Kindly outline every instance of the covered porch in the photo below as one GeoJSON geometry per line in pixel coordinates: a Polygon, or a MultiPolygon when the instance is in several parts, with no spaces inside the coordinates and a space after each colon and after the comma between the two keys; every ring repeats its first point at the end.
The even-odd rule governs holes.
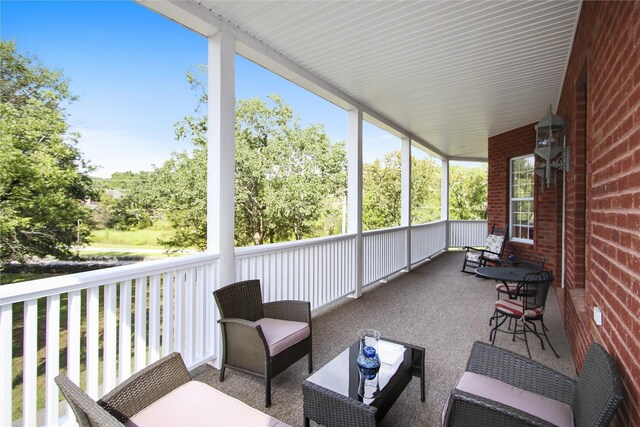
{"type": "MultiPolygon", "coordinates": [[[[640,425],[640,319],[640,227],[639,59],[640,4],[636,2],[392,2],[367,9],[367,2],[257,3],[248,2],[142,1],[145,6],[207,37],[209,46],[208,251],[200,255],[0,287],[0,395],[11,396],[13,383],[14,318],[22,326],[23,373],[21,425],[58,425],[67,411],[52,379],[63,370],[94,399],[166,353],[179,350],[197,377],[261,409],[262,390],[252,378],[234,374],[221,386],[207,363],[219,364],[220,339],[211,291],[239,279],[261,278],[265,300],[290,299],[310,300],[314,311],[314,359],[318,368],[351,342],[358,327],[377,327],[385,335],[412,342],[427,348],[428,404],[420,404],[412,383],[388,416],[387,425],[437,425],[446,394],[462,371],[472,341],[488,339],[488,322],[496,295],[492,284],[459,272],[461,258],[449,247],[482,245],[491,224],[512,229],[510,159],[534,153],[534,125],[551,104],[569,122],[567,143],[571,148],[571,168],[548,187],[536,177],[531,239],[509,243],[508,251],[524,256],[535,253],[545,257],[556,278],[548,324],[560,359],[532,344],[533,357],[574,376],[589,343],[597,340],[612,354],[622,375],[625,399],[616,418],[621,425],[640,425]],[[348,164],[348,225],[346,234],[252,248],[234,248],[234,56],[237,52],[349,111],[348,164]],[[369,232],[362,229],[362,123],[364,119],[386,130],[402,140],[402,226],[369,232]],[[455,222],[447,216],[448,163],[454,160],[489,161],[489,221],[455,222]],[[411,225],[410,156],[413,149],[422,149],[442,160],[442,220],[411,225]],[[594,308],[603,313],[604,323],[593,322],[594,308]]],[[[274,406],[266,411],[293,425],[301,423],[299,385],[304,376],[301,362],[274,380],[274,406]]],[[[0,425],[12,425],[13,400],[1,399],[0,425]]],[[[524,346],[502,335],[498,344],[522,352],[524,346]]]]}
{"type": "MultiPolygon", "coordinates": [[[[442,411],[447,397],[464,371],[472,344],[477,340],[488,342],[490,327],[489,322],[496,299],[495,282],[460,272],[463,256],[460,251],[451,251],[421,264],[407,273],[400,273],[386,283],[379,282],[366,287],[361,298],[355,299],[344,297],[316,311],[313,316],[313,347],[314,367],[320,368],[357,340],[356,331],[363,328],[374,328],[381,331],[383,336],[424,347],[426,351],[425,361],[427,392],[425,403],[420,402],[420,388],[418,379],[412,380],[383,420],[382,426],[440,426],[442,411]]],[[[246,374],[228,371],[224,382],[220,383],[218,371],[207,364],[192,371],[194,379],[205,382],[290,425],[302,425],[303,397],[301,383],[308,375],[304,358],[275,378],[272,384],[272,407],[264,408],[263,380],[246,374]]],[[[530,338],[532,358],[571,377],[575,377],[575,368],[555,292],[550,291],[545,321],[549,328],[550,340],[561,356],[557,359],[550,349],[542,350],[536,338],[530,338]]],[[[524,341],[513,341],[508,334],[499,334],[495,344],[527,356],[524,341]]]]}

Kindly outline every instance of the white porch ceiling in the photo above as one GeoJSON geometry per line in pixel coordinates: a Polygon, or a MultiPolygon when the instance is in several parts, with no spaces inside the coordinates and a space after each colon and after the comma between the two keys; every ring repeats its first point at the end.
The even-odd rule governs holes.
{"type": "Polygon", "coordinates": [[[223,27],[235,31],[240,54],[315,92],[342,107],[358,105],[373,122],[399,134],[404,134],[441,156],[456,159],[487,159],[487,137],[537,121],[544,115],[550,103],[556,108],[580,8],[580,2],[575,0],[481,1],[223,1],[198,0],[175,1],[139,0],[142,4],[206,36],[223,27]]]}

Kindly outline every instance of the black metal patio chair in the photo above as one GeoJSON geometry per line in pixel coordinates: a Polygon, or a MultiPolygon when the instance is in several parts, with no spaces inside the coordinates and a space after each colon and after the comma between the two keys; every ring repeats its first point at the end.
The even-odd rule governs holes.
{"type": "Polygon", "coordinates": [[[490,333],[489,338],[493,346],[498,332],[507,332],[513,335],[513,340],[520,338],[525,341],[527,352],[531,358],[527,336],[527,333],[533,333],[540,341],[542,348],[544,349],[543,335],[555,355],[559,357],[549,340],[546,327],[543,319],[549,286],[553,280],[553,276],[549,270],[526,274],[524,280],[518,284],[515,294],[519,299],[501,299],[495,302],[493,315],[490,324],[495,321],[495,325],[490,333]],[[516,321],[512,331],[510,327],[506,330],[500,328],[507,319],[516,321]],[[535,322],[540,322],[541,327],[539,332],[535,322]]]}

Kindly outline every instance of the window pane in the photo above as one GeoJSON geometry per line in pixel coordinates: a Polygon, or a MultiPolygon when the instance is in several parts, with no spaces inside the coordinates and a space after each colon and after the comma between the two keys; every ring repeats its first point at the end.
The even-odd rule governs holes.
{"type": "Polygon", "coordinates": [[[515,158],[511,160],[511,225],[512,238],[528,240],[533,240],[533,227],[534,223],[533,208],[534,186],[534,155],[525,157],[515,158]]]}

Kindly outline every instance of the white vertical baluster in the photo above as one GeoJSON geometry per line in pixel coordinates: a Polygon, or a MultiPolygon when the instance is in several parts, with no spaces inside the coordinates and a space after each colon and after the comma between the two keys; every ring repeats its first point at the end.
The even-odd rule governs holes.
{"type": "Polygon", "coordinates": [[[173,290],[173,281],[174,273],[171,272],[163,274],[162,287],[163,294],[162,307],[162,355],[165,356],[172,352],[173,346],[173,313],[174,309],[173,290]]]}
{"type": "Polygon", "coordinates": [[[195,286],[194,281],[194,269],[193,267],[186,270],[185,293],[185,326],[183,330],[185,337],[185,351],[183,355],[187,364],[188,365],[192,364],[194,360],[193,354],[194,336],[197,332],[194,323],[194,295],[193,295],[195,286]]]}
{"type": "MultiPolygon", "coordinates": [[[[82,298],[81,291],[75,291],[68,294],[68,324],[67,355],[67,377],[76,384],[80,386],[80,364],[81,314],[82,298]]],[[[72,413],[69,406],[67,413],[72,413]]]]}
{"type": "Polygon", "coordinates": [[[116,360],[117,350],[117,284],[113,283],[104,286],[104,315],[103,361],[103,393],[109,392],[117,385],[117,364],[116,360]]]}
{"type": "Polygon", "coordinates": [[[59,390],[53,379],[59,374],[60,325],[60,295],[54,295],[47,298],[46,322],[46,346],[45,401],[46,419],[47,425],[57,425],[59,416],[59,400],[58,402],[59,390]]]}
{"type": "Polygon", "coordinates": [[[89,396],[96,400],[100,397],[98,389],[99,377],[98,373],[99,369],[99,288],[95,287],[87,290],[86,330],[86,391],[89,396]]]}
{"type": "Polygon", "coordinates": [[[199,266],[196,271],[197,280],[195,282],[197,286],[196,301],[197,306],[196,311],[197,316],[196,321],[197,328],[195,334],[195,358],[201,361],[204,356],[204,341],[206,334],[206,326],[205,322],[206,310],[205,306],[208,298],[214,298],[208,294],[207,290],[205,274],[205,266],[199,266]]]}
{"type": "Polygon", "coordinates": [[[160,275],[156,274],[150,277],[149,300],[149,363],[152,363],[156,361],[160,358],[160,301],[160,275]]]}
{"type": "Polygon", "coordinates": [[[119,383],[130,377],[131,373],[131,291],[131,280],[127,280],[120,283],[120,300],[119,315],[120,319],[119,336],[119,383]]]}
{"type": "Polygon", "coordinates": [[[146,317],[147,297],[146,293],[147,287],[147,277],[135,279],[135,306],[134,341],[134,372],[137,372],[146,366],[146,317]]]}
{"type": "Polygon", "coordinates": [[[26,301],[24,303],[23,364],[23,422],[25,426],[29,426],[36,425],[37,409],[37,380],[38,350],[37,338],[38,334],[38,324],[37,311],[38,301],[35,299],[26,301]]]}
{"type": "Polygon", "coordinates": [[[205,267],[206,274],[205,277],[205,284],[207,299],[205,300],[206,306],[206,323],[205,328],[206,332],[205,339],[205,351],[208,356],[219,356],[216,347],[216,333],[217,329],[216,318],[216,311],[217,309],[214,303],[213,292],[217,287],[215,281],[217,276],[216,269],[217,260],[215,263],[209,266],[205,267]]]}
{"type": "Polygon", "coordinates": [[[174,346],[173,351],[184,352],[184,287],[185,275],[184,271],[180,270],[176,272],[175,301],[174,305],[175,309],[174,324],[174,346]]]}
{"type": "Polygon", "coordinates": [[[12,355],[13,336],[12,332],[13,326],[13,312],[11,304],[7,304],[0,307],[0,353],[2,356],[0,359],[0,395],[5,397],[0,400],[0,425],[11,426],[12,412],[12,355]]]}

